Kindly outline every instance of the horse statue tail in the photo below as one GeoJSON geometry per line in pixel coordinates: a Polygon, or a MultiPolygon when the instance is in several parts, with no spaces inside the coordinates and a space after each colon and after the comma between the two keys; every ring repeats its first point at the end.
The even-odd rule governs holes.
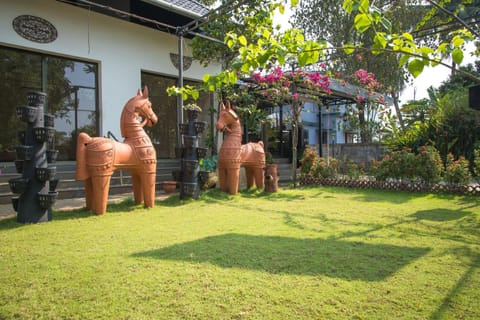
{"type": "Polygon", "coordinates": [[[87,166],[87,145],[92,139],[87,133],[81,132],[78,136],[77,140],[76,161],[76,180],[87,180],[90,176],[87,166]]]}

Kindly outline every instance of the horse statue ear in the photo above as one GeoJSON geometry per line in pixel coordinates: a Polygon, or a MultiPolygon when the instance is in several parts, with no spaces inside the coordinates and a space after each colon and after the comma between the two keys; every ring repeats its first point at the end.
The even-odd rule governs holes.
{"type": "Polygon", "coordinates": [[[145,85],[144,88],[143,92],[143,96],[144,98],[148,98],[149,96],[148,86],[145,85]]]}
{"type": "Polygon", "coordinates": [[[231,104],[230,100],[225,101],[227,102],[226,111],[233,116],[236,121],[238,118],[238,116],[235,111],[231,106],[231,104]]]}

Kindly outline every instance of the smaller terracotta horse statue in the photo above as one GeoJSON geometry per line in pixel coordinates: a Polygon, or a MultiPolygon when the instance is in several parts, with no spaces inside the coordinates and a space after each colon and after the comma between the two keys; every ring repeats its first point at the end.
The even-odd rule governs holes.
{"type": "Polygon", "coordinates": [[[100,137],[91,137],[84,133],[80,133],[77,140],[77,161],[76,180],[85,180],[85,187],[86,207],[98,214],[104,214],[106,210],[111,176],[116,169],[126,169],[131,173],[135,204],[143,202],[145,207],[153,207],[155,198],[156,162],[156,152],[149,137],[143,129],[144,125],[151,126],[157,123],[157,117],[152,110],[148,95],[148,88],[145,87],[143,93],[139,89],[136,96],[127,101],[121,115],[121,134],[125,138],[123,143],[114,141],[108,138],[100,137]]]}
{"type": "Polygon", "coordinates": [[[224,192],[228,192],[233,195],[238,192],[240,166],[245,167],[247,180],[247,187],[251,188],[255,182],[256,188],[264,188],[264,182],[265,155],[263,142],[253,143],[241,144],[242,136],[242,127],[238,116],[232,108],[229,101],[220,104],[219,116],[216,125],[217,130],[225,132],[226,136],[219,151],[218,158],[218,168],[220,189],[224,192]]]}

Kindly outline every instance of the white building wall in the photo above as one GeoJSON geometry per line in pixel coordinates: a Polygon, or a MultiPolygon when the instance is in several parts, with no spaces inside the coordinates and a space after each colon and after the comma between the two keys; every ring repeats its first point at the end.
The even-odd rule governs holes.
{"type": "MultiPolygon", "coordinates": [[[[111,130],[117,137],[121,137],[119,125],[121,111],[127,100],[136,94],[137,90],[141,85],[141,70],[177,77],[179,73],[170,60],[170,53],[177,53],[178,44],[176,34],[170,34],[76,7],[52,0],[0,0],[0,45],[18,48],[81,60],[98,63],[99,69],[99,80],[100,136],[111,130]],[[12,22],[18,15],[34,15],[47,20],[54,25],[58,32],[58,36],[56,40],[50,43],[44,44],[32,42],[19,36],[12,27],[12,22]]],[[[184,72],[184,77],[190,79],[201,80],[206,73],[214,74],[220,71],[220,64],[205,68],[193,61],[191,68],[184,72]]],[[[190,49],[185,41],[183,48],[185,56],[191,56],[190,49]]]]}

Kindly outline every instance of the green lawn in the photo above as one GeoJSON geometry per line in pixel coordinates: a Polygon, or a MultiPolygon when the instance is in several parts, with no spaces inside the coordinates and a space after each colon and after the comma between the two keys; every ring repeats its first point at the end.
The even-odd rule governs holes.
{"type": "Polygon", "coordinates": [[[30,225],[17,224],[14,218],[0,221],[0,319],[480,319],[480,199],[469,197],[313,187],[282,191],[269,195],[252,191],[230,196],[215,190],[203,194],[200,200],[180,202],[176,194],[149,210],[133,205],[131,200],[109,207],[106,216],[96,216],[84,210],[55,212],[53,222],[30,225]]]}

